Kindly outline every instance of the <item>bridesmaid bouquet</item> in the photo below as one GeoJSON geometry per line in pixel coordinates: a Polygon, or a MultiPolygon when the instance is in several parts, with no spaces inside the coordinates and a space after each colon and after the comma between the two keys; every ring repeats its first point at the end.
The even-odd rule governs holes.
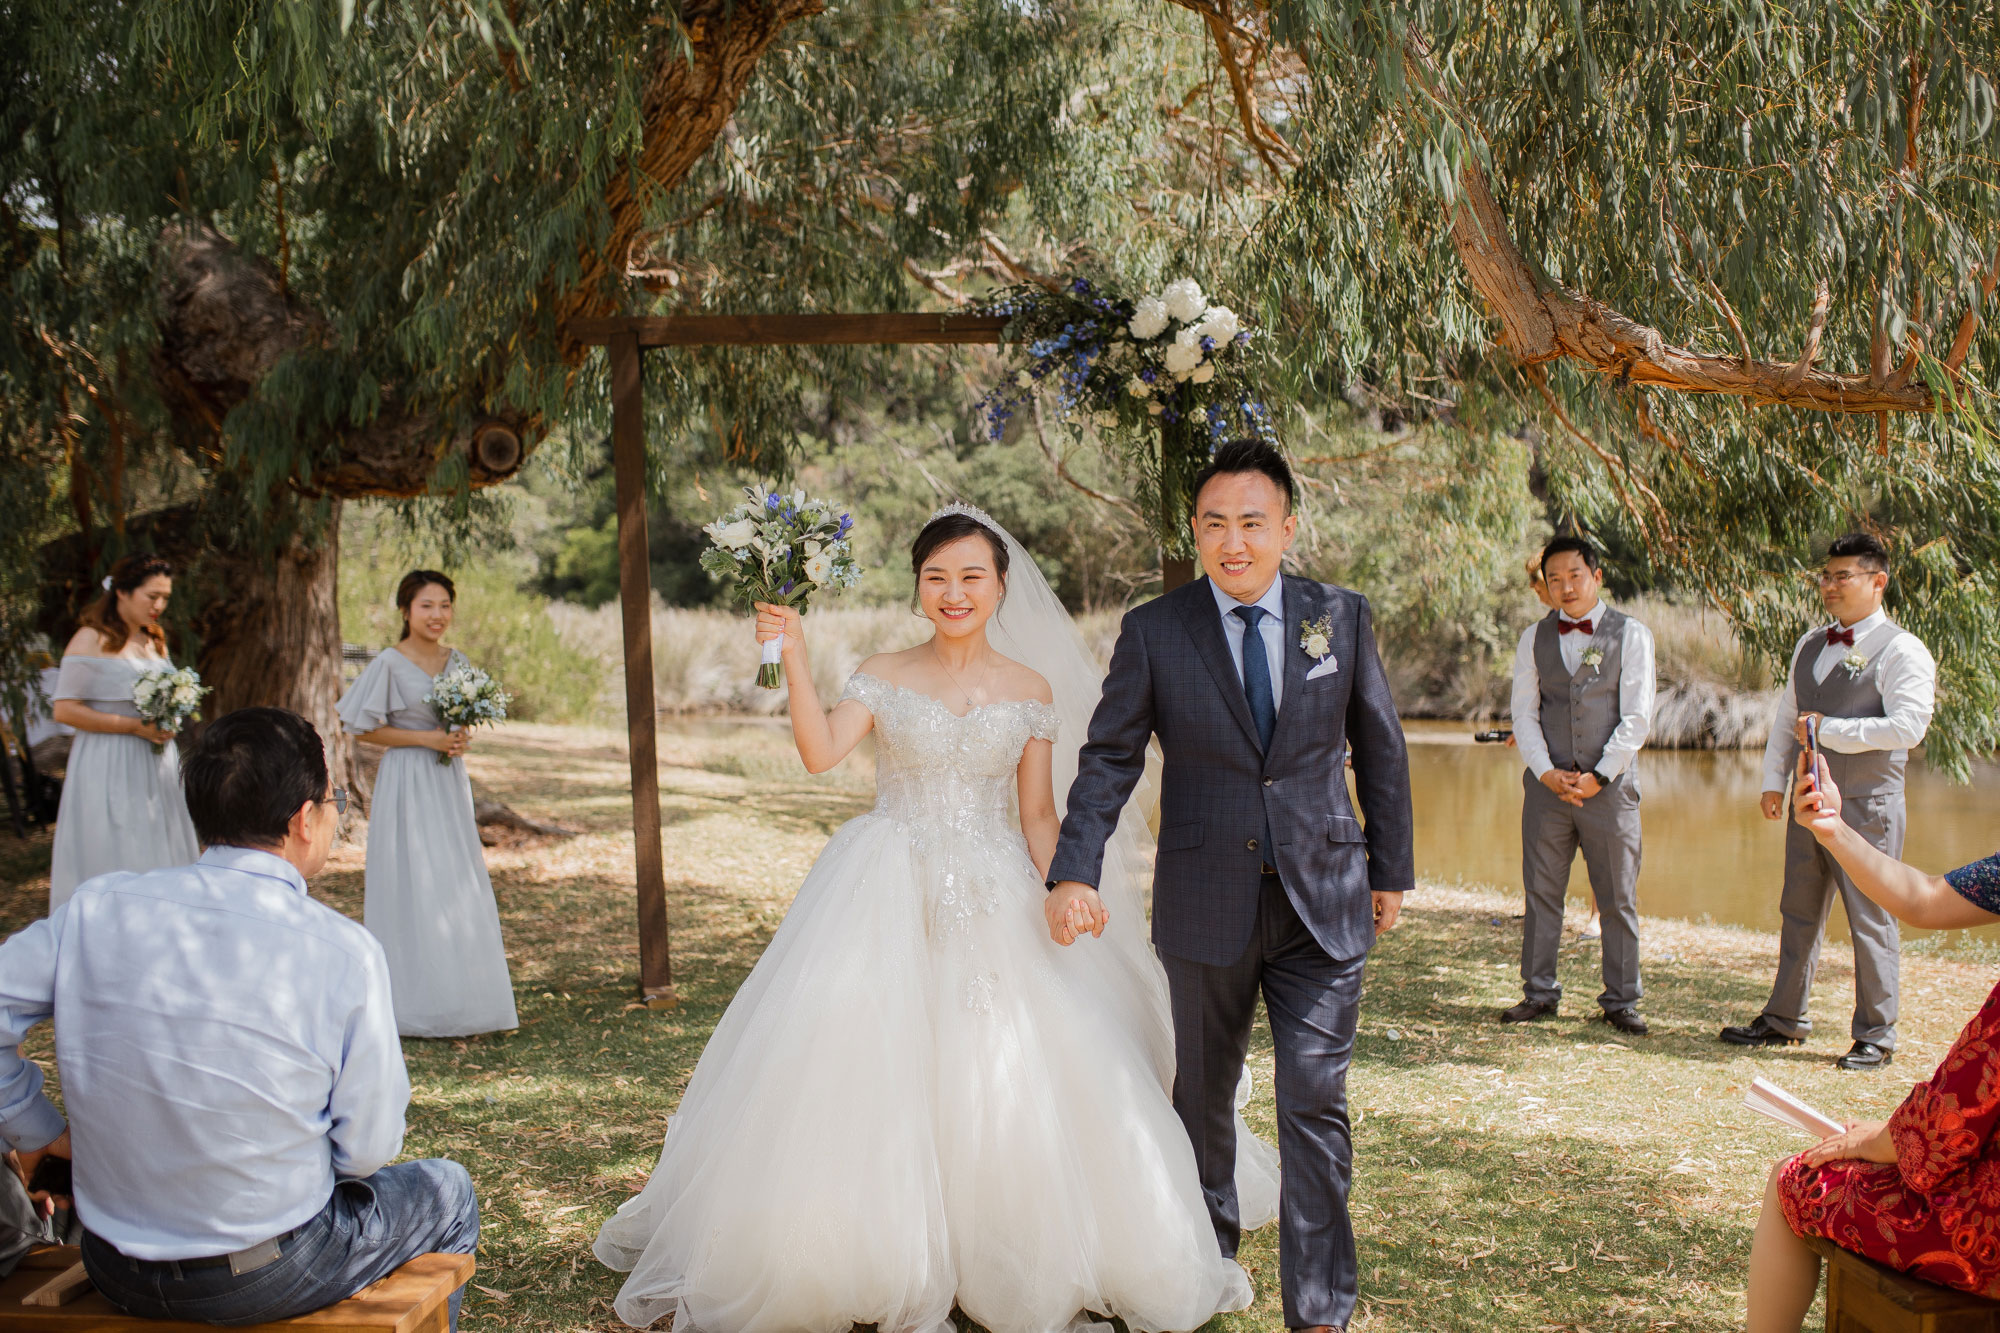
{"type": "MultiPolygon", "coordinates": [[[[445,672],[434,680],[432,691],[424,698],[451,731],[505,721],[511,697],[487,672],[470,666],[461,666],[445,672]]],[[[452,756],[440,752],[437,757],[438,765],[450,765],[452,756]]]]}
{"type": "MultiPolygon", "coordinates": [[[[175,668],[164,666],[144,672],[134,684],[133,701],[141,720],[167,733],[178,733],[195,713],[203,696],[209,691],[192,667],[175,668]]],[[[155,753],[163,752],[163,743],[155,743],[151,746],[155,753]]]]}
{"type": "MultiPolygon", "coordinates": [[[[854,522],[847,512],[836,514],[833,502],[809,498],[801,489],[786,495],[757,487],[745,488],[746,501],[702,529],[714,544],[700,556],[702,569],[735,582],[734,595],[747,608],[757,602],[792,606],[803,612],[814,592],[852,587],[863,572],[853,557],[849,537],[854,522]]],[[[781,683],[782,636],[764,644],[757,680],[759,687],[774,689],[781,683]]]]}

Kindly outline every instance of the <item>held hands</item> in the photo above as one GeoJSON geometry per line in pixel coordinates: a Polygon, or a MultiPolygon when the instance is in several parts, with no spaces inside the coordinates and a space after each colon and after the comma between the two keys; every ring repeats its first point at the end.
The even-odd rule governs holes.
{"type": "Polygon", "coordinates": [[[1044,906],[1046,919],[1052,939],[1059,944],[1069,946],[1085,933],[1099,938],[1109,922],[1109,914],[1095,888],[1075,881],[1063,881],[1046,895],[1044,906]]]}
{"type": "Polygon", "coordinates": [[[1807,1165],[1816,1167],[1833,1160],[1856,1159],[1882,1164],[1894,1164],[1897,1160],[1897,1152],[1886,1122],[1847,1122],[1842,1132],[1829,1136],[1804,1152],[1801,1157],[1807,1165]]]}
{"type": "Polygon", "coordinates": [[[469,746],[470,732],[464,729],[448,729],[429,733],[428,746],[450,758],[457,758],[463,755],[469,746]]]}
{"type": "Polygon", "coordinates": [[[150,723],[135,719],[135,724],[131,734],[154,745],[162,745],[168,741],[174,739],[175,733],[165,731],[150,723]]]}
{"type": "Polygon", "coordinates": [[[1584,801],[1598,794],[1603,789],[1592,774],[1551,769],[1540,777],[1539,781],[1565,803],[1580,807],[1584,801]]]}
{"type": "Polygon", "coordinates": [[[781,654],[788,665],[805,652],[802,618],[797,608],[761,602],[754,605],[757,612],[756,637],[760,645],[768,642],[782,634],[785,638],[781,654]]]}

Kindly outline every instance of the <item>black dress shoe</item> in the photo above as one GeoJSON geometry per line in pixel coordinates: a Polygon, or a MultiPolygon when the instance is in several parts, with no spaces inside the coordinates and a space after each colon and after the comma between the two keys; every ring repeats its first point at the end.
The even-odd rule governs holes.
{"type": "Polygon", "coordinates": [[[1616,1010],[1605,1010],[1602,1016],[1605,1022],[1619,1031],[1636,1036],[1646,1036],[1649,1031],[1648,1024],[1634,1007],[1616,1010]]]}
{"type": "Polygon", "coordinates": [[[1539,1001],[1524,999],[1498,1015],[1501,1023],[1524,1023],[1555,1015],[1559,1006],[1557,1001],[1539,1001]]]}
{"type": "Polygon", "coordinates": [[[1789,1036],[1771,1026],[1765,1016],[1760,1015],[1747,1024],[1724,1027],[1720,1033],[1720,1040],[1729,1044],[1754,1047],[1769,1046],[1794,1046],[1803,1044],[1803,1039],[1789,1036]]]}
{"type": "Polygon", "coordinates": [[[1835,1061],[1838,1068],[1849,1070],[1875,1070],[1889,1065],[1893,1059],[1893,1051],[1865,1041],[1856,1041],[1849,1052],[1835,1061]]]}

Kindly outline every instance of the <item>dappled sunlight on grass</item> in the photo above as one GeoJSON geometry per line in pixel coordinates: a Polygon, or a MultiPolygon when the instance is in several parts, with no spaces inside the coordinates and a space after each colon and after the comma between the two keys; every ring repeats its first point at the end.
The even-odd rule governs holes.
{"type": "MultiPolygon", "coordinates": [[[[1589,1019],[1599,987],[1595,946],[1564,945],[1562,1017],[1505,1029],[1493,1017],[1518,995],[1519,899],[1478,889],[1426,887],[1371,959],[1351,1084],[1357,1153],[1354,1198],[1364,1298],[1353,1327],[1373,1333],[1739,1328],[1744,1259],[1767,1164],[1800,1143],[1739,1107],[1750,1078],[1765,1073],[1838,1119],[1883,1116],[1935,1062],[1992,982],[1990,966],[1928,949],[1905,957],[1902,1044],[1887,1074],[1840,1075],[1830,1059],[1845,1048],[1852,959],[1843,947],[1827,949],[1814,1002],[1823,1035],[1805,1048],[1749,1054],[1717,1043],[1715,1030],[1760,1009],[1775,961],[1775,938],[1747,930],[1646,920],[1643,938],[1650,1038],[1628,1039],[1589,1019]]],[[[467,1164],[480,1188],[484,1220],[479,1274],[464,1313],[468,1331],[617,1329],[609,1304],[619,1281],[588,1254],[598,1227],[645,1179],[708,1033],[772,934],[828,833],[872,803],[872,764],[857,759],[820,778],[805,774],[781,725],[699,722],[661,732],[664,843],[678,1010],[639,1008],[627,771],[621,730],[514,724],[479,736],[468,762],[476,783],[527,816],[583,830],[579,837],[488,849],[522,1020],[517,1032],[464,1040],[405,1042],[413,1089],[406,1156],[447,1155],[467,1164]]],[[[43,911],[49,839],[0,838],[0,927],[18,929],[43,911]]],[[[1259,1291],[1252,1309],[1213,1321],[1211,1329],[1280,1333],[1275,1227],[1248,1236],[1242,1258],[1259,1291]]],[[[313,891],[340,911],[361,915],[364,849],[347,841],[313,891]]],[[[1261,1025],[1250,1056],[1257,1089],[1247,1117],[1274,1137],[1270,1043],[1261,1025]]],[[[47,1028],[26,1049],[49,1065],[47,1028]]]]}

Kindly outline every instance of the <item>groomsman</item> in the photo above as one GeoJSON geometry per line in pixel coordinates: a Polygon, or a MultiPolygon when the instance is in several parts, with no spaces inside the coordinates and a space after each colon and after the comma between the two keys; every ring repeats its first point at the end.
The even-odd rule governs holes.
{"type": "MultiPolygon", "coordinates": [[[[1888,856],[1900,859],[1905,835],[1904,774],[1908,751],[1922,742],[1933,714],[1936,666],[1924,643],[1886,618],[1881,606],[1889,579],[1888,550],[1878,538],[1857,532],[1831,542],[1817,585],[1833,623],[1810,631],[1795,646],[1787,683],[1774,712],[1765,758],[1761,808],[1766,819],[1783,820],[1809,719],[1817,724],[1819,745],[1843,798],[1842,818],[1888,856]]],[[[1830,907],[1836,892],[1845,906],[1855,954],[1856,1002],[1851,1027],[1853,1046],[1836,1064],[1843,1069],[1878,1069],[1892,1062],[1899,995],[1899,935],[1894,917],[1866,897],[1801,825],[1787,821],[1780,955],[1774,989],[1762,1013],[1747,1024],[1722,1028],[1722,1041],[1741,1046],[1798,1045],[1810,1034],[1808,1003],[1830,907]]]]}
{"type": "Polygon", "coordinates": [[[1606,1021],[1619,1031],[1642,1036],[1649,1030],[1637,1007],[1641,997],[1636,890],[1641,858],[1640,795],[1634,761],[1649,732],[1656,685],[1653,638],[1645,625],[1602,603],[1600,559],[1591,544],[1580,537],[1560,536],[1547,544],[1541,566],[1555,610],[1522,633],[1517,652],[1512,690],[1512,721],[1516,742],[1525,764],[1522,833],[1526,907],[1522,956],[1523,999],[1500,1015],[1502,1023],[1527,1022],[1557,1013],[1561,994],[1557,971],[1565,895],[1573,861],[1581,848],[1601,920],[1603,993],[1597,998],[1606,1021]]]}

